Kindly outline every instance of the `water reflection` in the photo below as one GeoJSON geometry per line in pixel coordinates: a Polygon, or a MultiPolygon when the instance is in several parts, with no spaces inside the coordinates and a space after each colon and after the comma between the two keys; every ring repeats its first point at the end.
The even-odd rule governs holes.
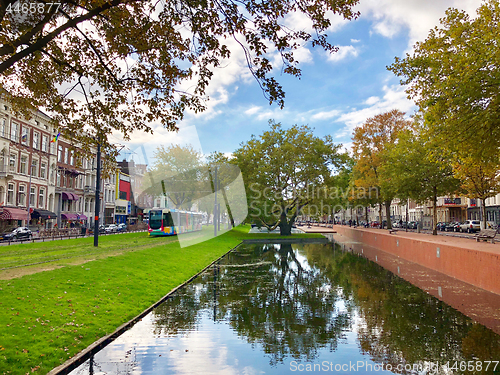
{"type": "MultiPolygon", "coordinates": [[[[335,372],[335,364],[364,363],[357,373],[372,373],[365,367],[378,364],[391,371],[376,371],[376,373],[410,373],[403,366],[420,365],[423,373],[425,366],[450,361],[492,361],[500,359],[500,336],[371,261],[329,245],[282,245],[248,245],[240,247],[160,306],[125,334],[95,355],[91,368],[94,373],[154,374],[221,373],[236,374],[301,372],[299,365],[317,365],[316,370],[335,372]]],[[[89,374],[91,365],[88,361],[73,374],[89,374]]]]}

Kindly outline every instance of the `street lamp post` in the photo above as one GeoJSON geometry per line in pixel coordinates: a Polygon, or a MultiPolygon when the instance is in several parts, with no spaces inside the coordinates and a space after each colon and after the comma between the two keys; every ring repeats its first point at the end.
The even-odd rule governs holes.
{"type": "Polygon", "coordinates": [[[97,146],[97,164],[96,168],[97,168],[96,182],[95,203],[95,212],[94,233],[94,247],[98,247],[99,225],[100,203],[100,188],[101,166],[101,144],[99,139],[97,146]]]}
{"type": "Polygon", "coordinates": [[[31,185],[32,171],[33,165],[32,163],[29,169],[29,182],[27,196],[27,226],[29,229],[30,213],[30,205],[31,189],[31,185]]]}

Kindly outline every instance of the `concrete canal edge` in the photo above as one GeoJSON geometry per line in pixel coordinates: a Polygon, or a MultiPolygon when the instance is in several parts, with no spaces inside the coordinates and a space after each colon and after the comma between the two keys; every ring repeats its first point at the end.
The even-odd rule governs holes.
{"type": "Polygon", "coordinates": [[[81,351],[61,365],[51,370],[47,375],[63,375],[69,373],[82,364],[94,354],[113,341],[158,306],[171,296],[178,290],[191,282],[201,274],[225,257],[231,252],[241,245],[241,241],[238,245],[228,251],[212,262],[200,271],[181,284],[171,290],[159,300],[135,317],[120,326],[112,333],[99,339],[81,351]]]}
{"type": "Polygon", "coordinates": [[[438,243],[431,240],[426,240],[393,235],[386,232],[355,229],[347,227],[337,227],[338,233],[352,240],[372,247],[449,276],[493,293],[500,294],[500,282],[498,278],[500,274],[500,252],[496,245],[482,243],[482,250],[476,250],[466,243],[463,247],[455,244],[438,243]]]}
{"type": "Polygon", "coordinates": [[[329,242],[328,238],[324,237],[322,238],[293,238],[287,239],[289,238],[273,239],[246,239],[241,242],[244,244],[271,244],[269,243],[278,244],[322,244],[329,242]]]}

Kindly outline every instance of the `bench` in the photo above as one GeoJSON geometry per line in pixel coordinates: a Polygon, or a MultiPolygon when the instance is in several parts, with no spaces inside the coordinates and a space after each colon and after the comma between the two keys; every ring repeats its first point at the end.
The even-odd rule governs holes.
{"type": "Polygon", "coordinates": [[[389,230],[389,234],[395,234],[399,231],[396,229],[389,229],[388,232],[389,230]]]}
{"type": "Polygon", "coordinates": [[[497,230],[493,229],[484,229],[479,232],[480,233],[475,234],[476,241],[478,242],[481,240],[482,240],[486,241],[491,240],[491,243],[494,243],[494,240],[497,234],[498,234],[497,230]]]}

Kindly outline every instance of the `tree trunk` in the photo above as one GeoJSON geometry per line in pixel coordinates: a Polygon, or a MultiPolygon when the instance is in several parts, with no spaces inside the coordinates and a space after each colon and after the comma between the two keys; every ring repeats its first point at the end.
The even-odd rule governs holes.
{"type": "Polygon", "coordinates": [[[284,207],[282,207],[282,211],[280,215],[280,219],[278,225],[280,229],[280,235],[284,235],[287,236],[292,234],[291,232],[297,213],[293,214],[289,221],[287,218],[287,213],[288,209],[284,207]]]}
{"type": "Polygon", "coordinates": [[[482,217],[481,226],[482,228],[480,229],[486,229],[487,227],[487,222],[486,209],[486,205],[485,203],[486,199],[482,198],[484,199],[481,199],[482,204],[481,205],[481,209],[482,217]]]}
{"type": "Polygon", "coordinates": [[[435,185],[434,189],[433,202],[433,229],[432,233],[433,235],[437,235],[437,188],[435,185]]]}
{"type": "Polygon", "coordinates": [[[221,190],[224,200],[227,212],[230,219],[231,227],[234,228],[235,224],[234,225],[234,220],[231,209],[230,208],[226,193],[225,189],[223,187],[221,190]]]}
{"type": "Polygon", "coordinates": [[[382,205],[383,204],[379,203],[379,222],[380,228],[383,228],[382,224],[383,222],[383,218],[382,205]]]}
{"type": "Polygon", "coordinates": [[[390,213],[391,213],[390,211],[391,201],[386,201],[385,204],[386,213],[387,221],[387,229],[392,229],[392,225],[390,217],[391,216],[390,213]]]}

